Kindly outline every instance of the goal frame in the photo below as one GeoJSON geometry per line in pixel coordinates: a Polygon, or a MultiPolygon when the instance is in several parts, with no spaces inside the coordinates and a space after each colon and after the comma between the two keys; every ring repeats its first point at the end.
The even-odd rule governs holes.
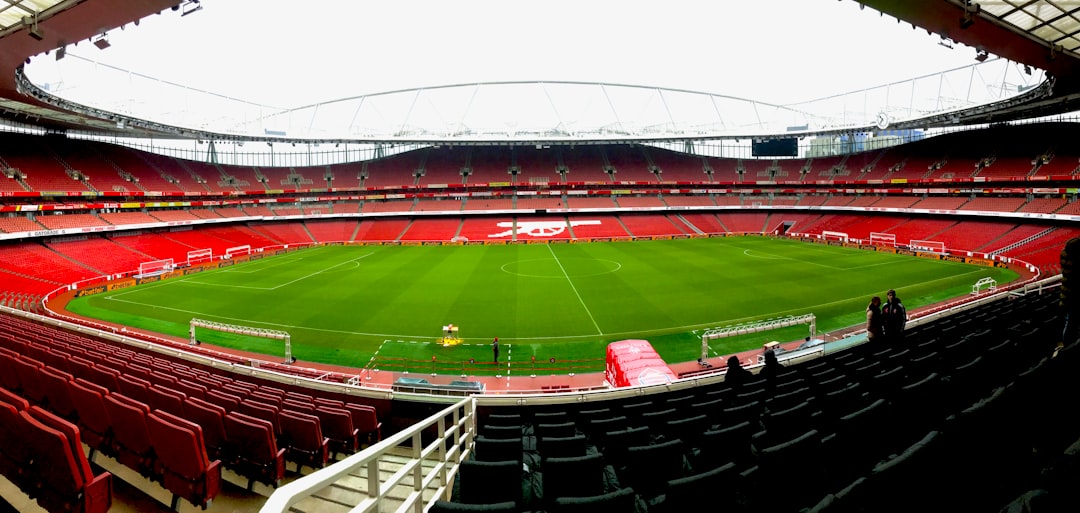
{"type": "Polygon", "coordinates": [[[821,233],[822,238],[825,240],[837,240],[845,243],[849,241],[849,233],[841,232],[824,230],[821,233]]]}
{"type": "Polygon", "coordinates": [[[939,241],[921,240],[910,240],[908,246],[910,250],[917,251],[931,252],[938,254],[946,254],[946,248],[944,242],[939,241]]]}
{"type": "Polygon", "coordinates": [[[222,332],[284,341],[285,359],[285,364],[291,364],[296,361],[291,352],[291,337],[289,333],[285,331],[222,323],[195,318],[192,318],[189,323],[189,345],[199,345],[200,343],[197,339],[195,333],[196,328],[202,328],[222,332]]]}
{"type": "Polygon", "coordinates": [[[235,256],[240,255],[250,255],[251,251],[251,245],[243,245],[241,246],[231,247],[226,249],[223,258],[230,259],[235,256]]]}
{"type": "Polygon", "coordinates": [[[165,273],[174,269],[175,267],[174,259],[170,258],[168,259],[158,260],[146,262],[140,262],[138,272],[138,276],[145,276],[165,273]]]}
{"type": "Polygon", "coordinates": [[[886,245],[894,247],[896,246],[896,238],[895,234],[875,232],[870,233],[869,241],[871,245],[886,245]]]}
{"type": "Polygon", "coordinates": [[[206,248],[187,252],[187,264],[189,265],[199,263],[213,261],[213,252],[212,248],[206,248]]]}
{"type": "Polygon", "coordinates": [[[728,337],[748,334],[806,324],[808,325],[810,338],[814,338],[816,334],[816,316],[812,313],[795,316],[790,316],[781,318],[750,322],[710,329],[703,333],[701,341],[701,355],[698,362],[704,362],[708,357],[709,341],[728,337]]]}

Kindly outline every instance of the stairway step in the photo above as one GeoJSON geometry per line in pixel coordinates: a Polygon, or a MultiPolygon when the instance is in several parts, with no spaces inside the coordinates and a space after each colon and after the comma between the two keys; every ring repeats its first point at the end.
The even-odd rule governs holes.
{"type": "MultiPolygon", "coordinates": [[[[367,495],[367,480],[368,470],[366,466],[357,469],[327,487],[317,491],[291,508],[294,513],[344,513],[367,501],[373,500],[367,495]]],[[[395,511],[412,492],[412,478],[405,478],[400,484],[389,490],[384,490],[383,502],[380,511],[395,511]]],[[[412,453],[407,449],[398,454],[387,454],[381,458],[379,466],[379,480],[385,481],[412,460],[404,454],[412,453]]],[[[427,501],[433,498],[442,484],[436,479],[423,492],[423,499],[427,501]]],[[[438,462],[430,459],[422,462],[425,474],[431,471],[438,462]]]]}

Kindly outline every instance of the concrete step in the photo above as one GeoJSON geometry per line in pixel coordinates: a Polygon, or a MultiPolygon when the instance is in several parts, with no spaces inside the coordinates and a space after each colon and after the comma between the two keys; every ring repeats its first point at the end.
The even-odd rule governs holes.
{"type": "MultiPolygon", "coordinates": [[[[366,466],[358,469],[294,505],[290,510],[295,513],[346,513],[366,501],[375,500],[367,494],[368,470],[366,466]]],[[[407,477],[398,485],[384,493],[380,511],[396,511],[412,491],[412,477],[407,477]]],[[[408,449],[396,454],[388,454],[379,461],[379,481],[384,482],[397,472],[411,460],[408,449]]],[[[424,490],[423,497],[424,501],[430,500],[442,484],[437,478],[424,490]]],[[[438,463],[433,460],[426,460],[422,463],[423,473],[429,473],[438,463]]]]}

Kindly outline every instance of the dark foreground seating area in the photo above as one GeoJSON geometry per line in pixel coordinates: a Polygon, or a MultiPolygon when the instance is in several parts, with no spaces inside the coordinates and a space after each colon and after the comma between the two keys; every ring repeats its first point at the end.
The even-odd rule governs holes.
{"type": "Polygon", "coordinates": [[[585,402],[554,406],[483,407],[473,454],[463,463],[451,502],[438,505],[441,511],[602,511],[671,512],[696,510],[774,512],[809,510],[821,512],[997,511],[1030,490],[1045,503],[1076,506],[1074,486],[1067,484],[1079,476],[1063,451],[1080,436],[1080,424],[1066,398],[1079,380],[1080,351],[1074,343],[1055,353],[1060,324],[1056,292],[1000,300],[912,330],[900,346],[863,345],[830,354],[736,386],[722,383],[684,392],[646,394],[630,400],[585,402]]]}

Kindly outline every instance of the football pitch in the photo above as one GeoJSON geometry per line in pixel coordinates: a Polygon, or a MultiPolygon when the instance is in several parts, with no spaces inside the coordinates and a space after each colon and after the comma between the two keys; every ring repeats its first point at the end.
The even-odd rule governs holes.
{"type": "MultiPolygon", "coordinates": [[[[629,338],[648,339],[667,362],[692,361],[700,355],[702,330],[745,322],[813,313],[820,332],[862,324],[870,297],[895,288],[909,310],[970,293],[974,282],[988,276],[1003,284],[1018,277],[1012,270],[765,237],[734,237],[624,242],[443,246],[321,246],[190,275],[74,299],[67,308],[81,315],[186,338],[191,318],[289,332],[294,356],[301,360],[354,367],[478,374],[528,373],[527,365],[545,373],[602,371],[606,343],[629,338]],[[461,345],[443,346],[443,326],[458,325],[461,345]],[[494,365],[491,344],[494,337],[500,340],[500,363],[494,365]]],[[[196,336],[203,342],[268,355],[267,360],[280,360],[284,353],[283,342],[200,329],[196,336]]],[[[808,332],[805,326],[710,342],[709,356],[729,354],[755,347],[768,340],[801,340],[808,332]]]]}

